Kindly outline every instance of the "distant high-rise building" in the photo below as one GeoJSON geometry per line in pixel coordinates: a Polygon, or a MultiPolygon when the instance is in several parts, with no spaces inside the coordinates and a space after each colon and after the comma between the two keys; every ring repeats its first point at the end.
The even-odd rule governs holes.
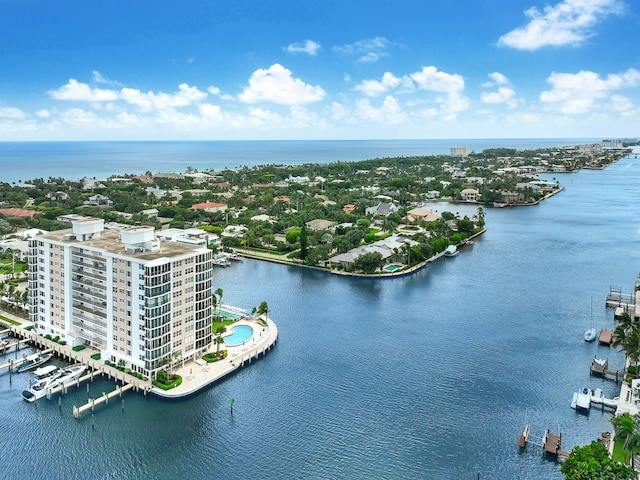
{"type": "Polygon", "coordinates": [[[50,232],[29,241],[29,271],[30,317],[37,333],[59,338],[71,345],[89,345],[99,350],[103,359],[118,363],[122,361],[133,371],[150,377],[170,359],[196,359],[212,342],[212,252],[204,246],[158,240],[151,226],[124,227],[120,229],[105,229],[103,219],[85,217],[72,221],[72,229],[50,232]]]}
{"type": "Polygon", "coordinates": [[[468,155],[468,151],[466,146],[462,146],[460,147],[451,147],[450,152],[451,156],[459,156],[464,157],[468,155]]]}

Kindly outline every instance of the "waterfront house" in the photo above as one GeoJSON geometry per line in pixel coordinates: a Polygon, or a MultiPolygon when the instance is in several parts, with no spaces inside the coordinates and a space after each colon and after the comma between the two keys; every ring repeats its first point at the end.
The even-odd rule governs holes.
{"type": "Polygon", "coordinates": [[[415,208],[407,212],[406,218],[409,222],[422,221],[429,222],[436,221],[442,217],[431,210],[427,210],[420,208],[415,208]]]}
{"type": "Polygon", "coordinates": [[[464,189],[460,192],[460,196],[462,201],[471,202],[476,202],[478,199],[479,195],[479,191],[475,189],[473,189],[467,188],[469,189],[464,189]]]}

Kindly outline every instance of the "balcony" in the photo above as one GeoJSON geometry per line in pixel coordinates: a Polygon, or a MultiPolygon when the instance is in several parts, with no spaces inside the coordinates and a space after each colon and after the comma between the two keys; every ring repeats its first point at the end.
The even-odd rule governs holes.
{"type": "MultiPolygon", "coordinates": [[[[73,308],[85,313],[91,315],[104,319],[107,319],[107,314],[103,312],[90,308],[84,305],[74,303],[72,306],[73,308]]],[[[98,319],[94,319],[91,317],[86,317],[89,321],[97,323],[101,321],[98,319]]],[[[104,325],[106,326],[106,322],[104,325]]]]}

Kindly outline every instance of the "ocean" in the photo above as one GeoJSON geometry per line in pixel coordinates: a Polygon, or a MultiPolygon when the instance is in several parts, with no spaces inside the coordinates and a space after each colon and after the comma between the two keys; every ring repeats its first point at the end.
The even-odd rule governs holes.
{"type": "Polygon", "coordinates": [[[39,178],[60,177],[72,180],[78,180],[84,177],[103,179],[113,175],[171,172],[183,172],[189,167],[202,171],[209,170],[220,171],[226,168],[272,164],[330,163],[340,161],[353,161],[400,156],[447,154],[453,146],[467,146],[469,151],[479,151],[495,146],[511,148],[542,148],[596,142],[602,139],[457,139],[453,140],[365,140],[343,141],[200,141],[179,142],[175,141],[131,142],[0,142],[0,182],[17,183],[39,178]]]}
{"type": "MultiPolygon", "coordinates": [[[[630,294],[640,269],[640,161],[627,157],[601,171],[590,170],[554,175],[566,189],[535,207],[486,209],[487,232],[456,257],[440,259],[412,276],[390,279],[345,278],[317,271],[250,260],[214,272],[214,288],[223,288],[225,302],[250,309],[266,300],[280,333],[278,345],[262,359],[197,395],[184,401],[170,402],[132,393],[75,421],[71,408],[114,387],[103,379],[55,398],[27,404],[19,395],[29,382],[29,374],[0,375],[0,448],[4,457],[0,478],[149,479],[207,478],[220,479],[536,479],[562,479],[559,464],[544,458],[537,444],[546,429],[563,433],[563,450],[588,443],[611,429],[611,414],[594,409],[586,416],[569,408],[573,392],[583,387],[602,388],[609,398],[618,394],[616,383],[588,376],[592,358],[608,358],[612,368],[623,368],[621,352],[582,340],[592,314],[597,328],[613,327],[612,311],[605,308],[605,297],[612,285],[630,294]],[[531,444],[520,452],[515,443],[525,422],[531,424],[531,444]],[[231,413],[228,399],[236,399],[231,413]]],[[[473,214],[476,207],[439,203],[426,207],[473,214]]],[[[179,170],[193,158],[166,165],[167,170],[179,170]]],[[[371,156],[373,151],[345,153],[336,156],[371,156]]],[[[300,158],[312,157],[300,146],[300,158]]],[[[375,156],[385,156],[381,147],[375,156]]]]}

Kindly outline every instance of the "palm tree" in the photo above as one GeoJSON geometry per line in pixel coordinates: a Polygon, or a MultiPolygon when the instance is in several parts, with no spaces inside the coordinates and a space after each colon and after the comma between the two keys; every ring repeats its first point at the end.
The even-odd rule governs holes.
{"type": "Polygon", "coordinates": [[[226,328],[224,325],[220,325],[216,330],[216,336],[214,339],[214,343],[216,343],[217,347],[216,354],[219,359],[220,351],[220,344],[224,342],[223,337],[222,339],[222,334],[226,332],[226,328]]]}
{"type": "Polygon", "coordinates": [[[626,334],[621,344],[621,348],[625,354],[634,365],[637,365],[640,360],[640,329],[634,327],[631,331],[626,334]]]}
{"type": "Polygon", "coordinates": [[[618,324],[614,330],[612,345],[615,347],[621,346],[622,345],[627,334],[631,332],[634,328],[637,329],[638,325],[631,317],[627,312],[624,312],[618,320],[618,324]]]}
{"type": "Polygon", "coordinates": [[[217,304],[218,308],[220,308],[222,304],[223,293],[223,289],[221,288],[217,288],[214,292],[217,298],[217,304]]]}
{"type": "Polygon", "coordinates": [[[631,462],[633,467],[633,455],[634,449],[640,445],[640,415],[635,415],[631,416],[627,411],[621,415],[614,417],[612,420],[616,436],[620,438],[624,439],[623,449],[631,453],[631,462]]]}
{"type": "Polygon", "coordinates": [[[259,305],[256,311],[257,315],[265,315],[265,320],[269,317],[267,317],[269,309],[268,305],[266,301],[262,301],[259,305]]]}

